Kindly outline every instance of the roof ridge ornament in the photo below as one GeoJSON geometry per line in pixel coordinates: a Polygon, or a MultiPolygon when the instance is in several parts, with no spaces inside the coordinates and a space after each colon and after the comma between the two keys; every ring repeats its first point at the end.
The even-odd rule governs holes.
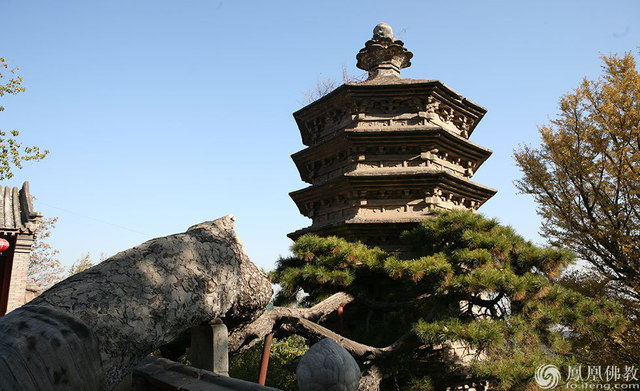
{"type": "Polygon", "coordinates": [[[365,43],[365,48],[361,49],[356,56],[358,68],[365,70],[369,73],[368,80],[391,77],[396,78],[400,78],[400,70],[411,65],[410,60],[413,56],[413,53],[404,48],[404,42],[395,39],[392,29],[387,23],[380,23],[373,29],[373,38],[365,43]]]}

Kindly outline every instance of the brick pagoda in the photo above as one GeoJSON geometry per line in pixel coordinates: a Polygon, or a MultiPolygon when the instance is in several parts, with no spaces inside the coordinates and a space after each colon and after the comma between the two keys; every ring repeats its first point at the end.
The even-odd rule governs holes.
{"type": "Polygon", "coordinates": [[[307,232],[323,236],[336,235],[351,241],[359,240],[367,244],[381,246],[388,249],[401,248],[399,238],[401,232],[414,226],[435,209],[476,209],[496,193],[494,189],[472,182],[470,177],[493,152],[470,141],[469,137],[486,112],[484,108],[466,99],[439,81],[405,79],[400,76],[400,69],[408,67],[413,54],[404,48],[403,42],[394,38],[391,28],[383,23],[374,28],[374,36],[356,56],[358,68],[368,71],[368,79],[363,82],[347,82],[324,97],[293,113],[306,148],[292,155],[302,180],[310,184],[307,188],[290,193],[301,213],[313,220],[312,225],[287,235],[294,240],[307,232]]]}

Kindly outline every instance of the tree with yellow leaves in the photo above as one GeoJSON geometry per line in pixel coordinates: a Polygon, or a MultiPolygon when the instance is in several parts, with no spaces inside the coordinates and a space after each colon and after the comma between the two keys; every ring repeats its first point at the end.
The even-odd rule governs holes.
{"type": "Polygon", "coordinates": [[[557,118],[539,128],[543,143],[536,149],[524,145],[513,155],[524,176],[515,185],[523,193],[533,195],[543,222],[541,233],[554,244],[569,246],[590,266],[563,276],[562,285],[592,297],[612,297],[623,305],[625,315],[632,322],[622,336],[595,341],[587,338],[578,352],[583,361],[598,363],[637,363],[640,358],[640,78],[634,57],[630,52],[622,56],[603,56],[603,75],[596,81],[585,80],[573,91],[560,98],[560,112],[557,118]]]}
{"type": "Polygon", "coordinates": [[[610,281],[620,293],[640,300],[640,75],[636,68],[636,61],[630,52],[623,55],[603,56],[603,76],[595,81],[585,80],[574,91],[563,96],[560,101],[560,112],[557,118],[539,128],[543,143],[537,149],[525,146],[515,152],[514,157],[523,174],[522,179],[516,181],[516,187],[523,193],[533,195],[538,205],[538,212],[543,218],[542,234],[554,244],[568,246],[610,281]]]}
{"type": "MultiPolygon", "coordinates": [[[[13,176],[12,169],[14,167],[18,169],[22,168],[22,162],[32,160],[41,160],[48,154],[48,150],[40,151],[39,147],[27,147],[23,146],[18,141],[19,131],[15,130],[10,130],[9,135],[0,129],[0,180],[11,178],[13,176]]],[[[7,82],[0,82],[0,98],[7,94],[17,94],[26,90],[22,85],[23,80],[16,72],[17,68],[10,68],[5,59],[0,56],[0,79],[8,78],[7,82]]],[[[0,104],[0,111],[4,111],[4,107],[0,104]]]]}

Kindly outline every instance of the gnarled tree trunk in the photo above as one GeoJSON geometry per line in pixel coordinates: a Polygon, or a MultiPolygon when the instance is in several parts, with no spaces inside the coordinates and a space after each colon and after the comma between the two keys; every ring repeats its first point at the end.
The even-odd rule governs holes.
{"type": "MultiPolygon", "coordinates": [[[[414,333],[410,331],[400,337],[391,345],[384,347],[369,346],[347,338],[321,325],[327,316],[337,311],[339,307],[352,303],[355,299],[349,294],[340,291],[310,308],[298,308],[276,307],[265,312],[253,322],[237,328],[230,333],[229,342],[230,353],[242,353],[249,349],[262,340],[265,335],[274,332],[279,338],[294,334],[302,336],[310,343],[315,343],[325,338],[329,338],[335,341],[349,352],[360,366],[362,373],[359,390],[364,391],[378,391],[384,376],[383,368],[391,360],[408,351],[412,351],[421,344],[414,333]]],[[[380,305],[370,301],[369,305],[380,305]]]]}
{"type": "Polygon", "coordinates": [[[68,278],[45,292],[26,306],[0,319],[0,390],[19,389],[73,389],[92,390],[113,388],[129,370],[148,354],[162,344],[170,341],[187,329],[218,317],[233,326],[252,321],[260,315],[270,299],[272,291],[270,281],[248,260],[241,243],[233,230],[233,216],[226,217],[191,227],[184,233],[151,240],[137,247],[121,252],[88,270],[68,278]]]}

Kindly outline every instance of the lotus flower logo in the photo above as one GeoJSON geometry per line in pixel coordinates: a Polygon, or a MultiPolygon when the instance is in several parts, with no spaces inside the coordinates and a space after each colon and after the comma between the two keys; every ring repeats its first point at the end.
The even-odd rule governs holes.
{"type": "Polygon", "coordinates": [[[541,389],[549,389],[553,388],[557,386],[561,376],[558,368],[554,365],[549,364],[538,367],[535,373],[535,379],[541,389]]]}

